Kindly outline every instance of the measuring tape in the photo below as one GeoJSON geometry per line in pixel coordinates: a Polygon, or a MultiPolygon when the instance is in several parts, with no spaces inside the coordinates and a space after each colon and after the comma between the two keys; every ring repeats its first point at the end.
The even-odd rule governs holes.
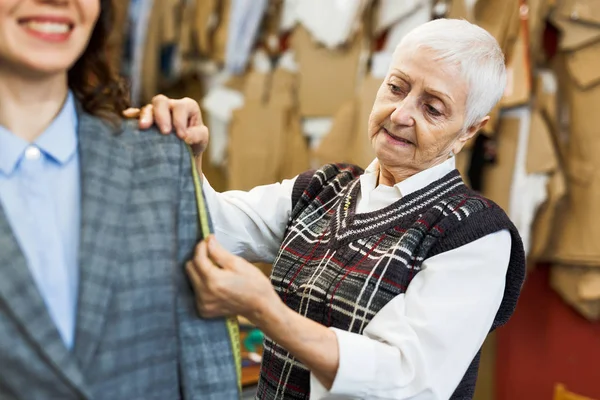
{"type": "MultiPolygon", "coordinates": [[[[204,198],[197,168],[195,162],[194,154],[190,146],[188,145],[188,149],[190,153],[192,164],[192,172],[195,190],[199,219],[199,223],[203,239],[212,233],[210,230],[208,212],[204,200],[204,198]]],[[[226,324],[231,344],[238,382],[238,389],[241,397],[242,381],[242,370],[241,343],[239,325],[236,317],[226,318],[226,324]]]]}

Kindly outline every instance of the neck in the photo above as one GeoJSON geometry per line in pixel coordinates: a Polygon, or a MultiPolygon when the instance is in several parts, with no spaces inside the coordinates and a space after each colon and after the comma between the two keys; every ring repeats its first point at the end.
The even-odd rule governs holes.
{"type": "Polygon", "coordinates": [[[420,169],[414,168],[398,168],[388,167],[380,163],[379,164],[378,184],[380,185],[393,186],[416,174],[425,170],[441,164],[446,161],[449,157],[438,157],[420,169]]]}
{"type": "Polygon", "coordinates": [[[67,73],[59,74],[48,77],[34,79],[0,69],[0,124],[15,135],[29,142],[36,140],[51,123],[61,110],[66,99],[68,91],[67,80],[67,73]]]}
{"type": "Polygon", "coordinates": [[[379,171],[378,182],[379,185],[392,186],[403,181],[416,173],[416,171],[408,170],[407,169],[397,170],[389,169],[384,166],[380,165],[379,171]]]}

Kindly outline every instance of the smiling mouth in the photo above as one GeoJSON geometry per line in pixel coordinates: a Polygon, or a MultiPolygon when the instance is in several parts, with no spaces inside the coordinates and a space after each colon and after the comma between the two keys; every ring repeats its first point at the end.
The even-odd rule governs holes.
{"type": "Polygon", "coordinates": [[[68,24],[62,23],[46,22],[28,21],[22,24],[32,30],[37,32],[49,34],[62,34],[67,33],[73,28],[68,24]]]}
{"type": "Polygon", "coordinates": [[[387,135],[392,139],[395,141],[405,144],[412,145],[414,145],[414,143],[406,139],[402,138],[401,138],[390,133],[386,128],[382,128],[386,135],[387,135]]]}
{"type": "Polygon", "coordinates": [[[33,17],[25,18],[19,21],[19,25],[25,28],[32,33],[40,35],[46,35],[49,37],[56,35],[68,35],[74,28],[74,24],[65,18],[48,17],[43,16],[39,17],[33,17]]]}

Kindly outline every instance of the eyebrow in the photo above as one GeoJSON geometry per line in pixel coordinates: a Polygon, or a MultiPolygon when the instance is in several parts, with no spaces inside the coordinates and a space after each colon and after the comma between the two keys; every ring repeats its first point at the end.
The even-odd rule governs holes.
{"type": "Polygon", "coordinates": [[[442,92],[436,90],[426,86],[425,91],[428,93],[434,96],[439,98],[443,101],[441,98],[446,98],[450,103],[454,103],[454,100],[448,95],[442,92]]]}
{"type": "Polygon", "coordinates": [[[408,81],[412,81],[412,80],[409,75],[399,70],[394,68],[394,71],[402,78],[408,81]]]}

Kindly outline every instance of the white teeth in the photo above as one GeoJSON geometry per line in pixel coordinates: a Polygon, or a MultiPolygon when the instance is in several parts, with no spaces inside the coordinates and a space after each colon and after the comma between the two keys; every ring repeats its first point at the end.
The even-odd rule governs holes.
{"type": "Polygon", "coordinates": [[[56,34],[60,34],[67,33],[70,29],[68,24],[49,22],[42,22],[30,21],[26,23],[27,27],[31,29],[41,33],[56,34]]]}

